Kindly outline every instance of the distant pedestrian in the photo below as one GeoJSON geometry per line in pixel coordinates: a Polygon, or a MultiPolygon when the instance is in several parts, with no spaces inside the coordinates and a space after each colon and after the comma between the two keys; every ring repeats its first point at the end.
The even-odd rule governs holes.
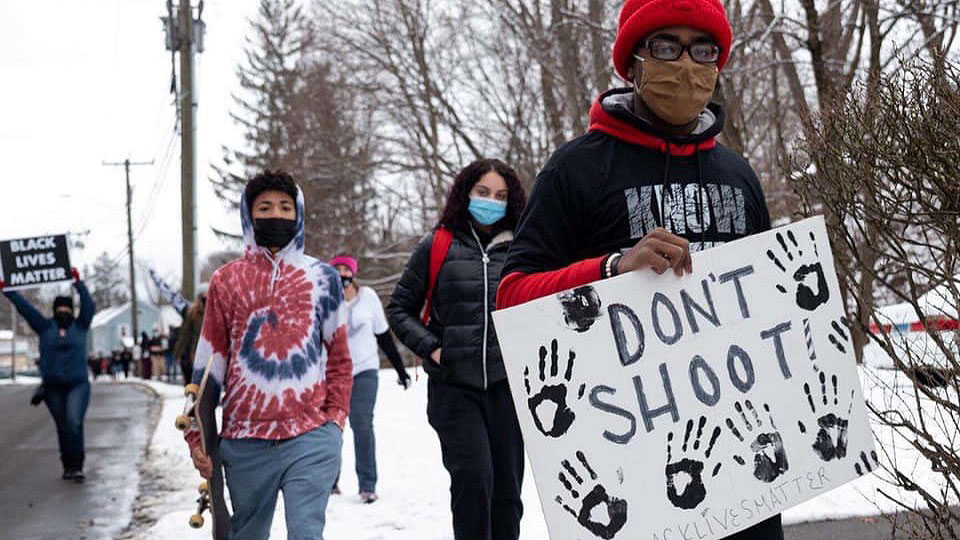
{"type": "Polygon", "coordinates": [[[152,377],[157,380],[161,380],[163,378],[164,370],[164,350],[163,337],[159,331],[155,331],[153,337],[149,340],[149,345],[152,377]]]}
{"type": "Polygon", "coordinates": [[[179,333],[179,328],[171,324],[168,328],[168,334],[164,337],[163,344],[164,368],[165,378],[168,383],[174,383],[177,375],[177,363],[173,351],[177,336],[179,333]]]}
{"type": "MultiPolygon", "coordinates": [[[[82,481],[85,477],[83,470],[85,456],[83,424],[90,397],[90,386],[86,353],[88,333],[95,309],[94,301],[76,269],[72,269],[74,284],[81,301],[79,316],[75,316],[72,296],[57,296],[53,303],[53,318],[46,318],[20,294],[12,291],[4,293],[38,336],[40,350],[39,367],[42,379],[43,398],[56,424],[63,472],[62,478],[66,480],[82,481]]],[[[0,290],[4,289],[4,283],[0,280],[0,290]]]]}
{"type": "Polygon", "coordinates": [[[90,369],[92,373],[94,381],[102,372],[102,364],[100,356],[97,352],[92,352],[89,356],[87,362],[90,369]]]}
{"type": "Polygon", "coordinates": [[[129,347],[124,347],[120,355],[122,369],[125,379],[129,378],[130,375],[131,365],[135,363],[134,358],[133,350],[129,347]]]}
{"type": "MultiPolygon", "coordinates": [[[[398,373],[398,383],[406,389],[410,387],[411,381],[392,337],[380,299],[374,290],[368,287],[358,287],[355,280],[359,265],[355,259],[348,255],[340,255],[330,260],[329,264],[338,270],[343,285],[348,314],[348,342],[353,365],[353,388],[351,396],[349,421],[354,434],[355,465],[359,483],[359,494],[363,503],[369,504],[377,501],[376,486],[377,478],[376,449],[373,420],[379,377],[380,358],[378,352],[378,345],[398,373]]],[[[334,484],[333,493],[339,493],[339,476],[334,484]]]]}
{"type": "Polygon", "coordinates": [[[151,379],[152,375],[152,365],[150,351],[150,343],[151,339],[145,331],[143,331],[140,338],[139,353],[139,364],[140,368],[139,375],[142,379],[147,380],[151,379]]]}
{"type": "Polygon", "coordinates": [[[203,323],[206,298],[206,292],[201,290],[198,294],[196,300],[186,312],[174,349],[174,355],[179,362],[183,376],[184,384],[189,384],[192,379],[192,368],[198,342],[200,338],[203,323]]]}
{"type": "Polygon", "coordinates": [[[122,353],[122,349],[114,349],[110,354],[110,372],[116,380],[117,376],[122,369],[121,357],[122,353]]]}

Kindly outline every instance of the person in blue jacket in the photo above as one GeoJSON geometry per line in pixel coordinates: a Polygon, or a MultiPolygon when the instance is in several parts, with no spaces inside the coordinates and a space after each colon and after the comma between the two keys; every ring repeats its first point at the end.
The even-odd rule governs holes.
{"type": "MultiPolygon", "coordinates": [[[[79,315],[75,315],[73,296],[57,296],[53,303],[54,316],[50,319],[45,317],[19,293],[12,291],[3,291],[39,338],[40,358],[39,366],[42,378],[43,398],[56,424],[63,471],[62,478],[66,480],[83,481],[84,447],[83,424],[90,397],[90,386],[86,356],[87,337],[95,309],[93,300],[85,284],[81,281],[77,270],[73,269],[74,284],[81,301],[79,315]]],[[[0,280],[0,290],[4,289],[4,283],[0,280]]]]}

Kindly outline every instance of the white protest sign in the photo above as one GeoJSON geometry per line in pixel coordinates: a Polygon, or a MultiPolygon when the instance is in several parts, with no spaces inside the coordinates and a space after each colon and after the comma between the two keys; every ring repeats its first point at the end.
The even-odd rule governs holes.
{"type": "Polygon", "coordinates": [[[552,539],[705,540],[723,538],[858,477],[875,467],[876,457],[848,330],[842,322],[842,302],[824,222],[819,216],[693,255],[693,274],[681,277],[644,271],[630,273],[497,312],[493,315],[520,423],[552,539]]]}

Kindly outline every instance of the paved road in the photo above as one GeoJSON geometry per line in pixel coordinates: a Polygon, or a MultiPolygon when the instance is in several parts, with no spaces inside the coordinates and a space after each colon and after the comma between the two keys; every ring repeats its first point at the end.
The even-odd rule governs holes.
{"type": "Polygon", "coordinates": [[[94,384],[85,426],[87,482],[80,484],[63,481],[54,423],[43,405],[35,408],[28,405],[34,386],[0,385],[0,409],[4,418],[0,424],[0,537],[20,540],[73,539],[98,540],[111,537],[128,524],[139,481],[138,467],[147,443],[149,406],[153,398],[146,389],[134,384],[94,384]]]}
{"type": "Polygon", "coordinates": [[[857,518],[842,520],[807,523],[785,526],[784,540],[879,540],[891,538],[891,526],[888,520],[881,516],[869,518],[857,518]]]}

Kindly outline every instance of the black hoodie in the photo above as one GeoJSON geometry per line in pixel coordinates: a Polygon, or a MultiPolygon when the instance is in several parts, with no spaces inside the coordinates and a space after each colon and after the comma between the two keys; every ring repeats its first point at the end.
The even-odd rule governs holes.
{"type": "Polygon", "coordinates": [[[630,248],[653,229],[660,226],[688,240],[697,251],[770,229],[769,215],[758,178],[747,162],[714,140],[723,128],[723,110],[713,103],[700,115],[698,126],[690,136],[676,137],[659,131],[632,112],[633,94],[631,87],[606,91],[592,108],[590,132],[562,146],[538,175],[536,184],[521,219],[504,268],[498,296],[498,308],[507,307],[600,279],[600,262],[609,253],[630,248]]]}

